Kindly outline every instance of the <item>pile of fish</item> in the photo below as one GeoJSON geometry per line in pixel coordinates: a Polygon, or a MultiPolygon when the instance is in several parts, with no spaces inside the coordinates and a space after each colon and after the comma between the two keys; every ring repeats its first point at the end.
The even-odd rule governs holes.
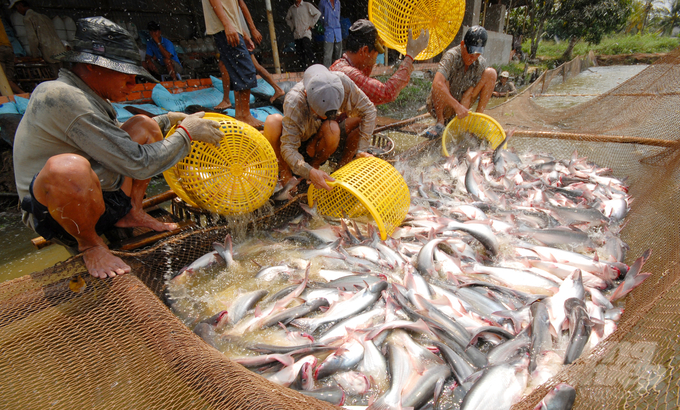
{"type": "MultiPolygon", "coordinates": [[[[629,208],[627,186],[604,169],[575,154],[565,161],[538,154],[519,155],[510,150],[477,150],[446,158],[437,154],[424,156],[418,162],[396,163],[412,191],[412,206],[404,223],[384,242],[367,221],[325,220],[311,209],[281,229],[233,245],[230,237],[208,254],[168,278],[168,299],[175,313],[202,338],[234,360],[271,381],[336,404],[364,405],[371,409],[434,408],[505,409],[583,355],[614,331],[623,308],[614,304],[650,275],[641,269],[651,252],[647,251],[630,266],[623,263],[627,246],[617,236],[629,208]]],[[[574,389],[562,384],[543,401],[544,408],[571,408],[574,389]]]]}

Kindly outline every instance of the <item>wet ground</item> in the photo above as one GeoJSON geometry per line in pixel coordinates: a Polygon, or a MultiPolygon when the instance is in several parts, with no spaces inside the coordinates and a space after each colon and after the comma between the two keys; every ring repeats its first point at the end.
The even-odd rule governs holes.
{"type": "MultiPolygon", "coordinates": [[[[44,269],[66,259],[71,255],[59,246],[50,246],[41,250],[36,250],[31,243],[31,239],[37,236],[33,231],[23,225],[18,212],[5,212],[0,214],[0,250],[0,282],[16,278],[26,274],[44,269]]],[[[647,66],[641,65],[635,66],[620,66],[594,67],[585,71],[575,78],[564,84],[555,84],[549,88],[546,94],[553,95],[536,98],[538,103],[549,108],[565,108],[588,100],[615,87],[638,73],[647,66]]],[[[387,134],[394,140],[398,151],[402,151],[422,141],[422,138],[407,134],[391,132],[387,134]]],[[[148,194],[153,195],[163,192],[168,189],[167,185],[161,177],[153,179],[148,194]]],[[[425,103],[419,100],[411,104],[414,111],[425,103]]],[[[493,99],[491,105],[503,102],[503,99],[493,99]]]]}

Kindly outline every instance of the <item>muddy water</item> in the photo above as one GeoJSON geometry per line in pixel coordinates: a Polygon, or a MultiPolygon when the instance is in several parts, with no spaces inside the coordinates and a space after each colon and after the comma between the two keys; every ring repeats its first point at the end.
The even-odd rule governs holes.
{"type": "MultiPolygon", "coordinates": [[[[0,282],[12,279],[51,266],[55,263],[66,259],[70,256],[65,250],[58,246],[51,246],[41,250],[36,250],[31,244],[29,240],[37,236],[34,232],[23,225],[20,220],[20,214],[13,212],[0,213],[0,278],[0,282]]],[[[597,94],[608,91],[643,70],[647,66],[641,65],[634,66],[620,66],[594,67],[585,71],[575,78],[563,84],[555,84],[548,89],[547,94],[559,94],[553,97],[540,97],[535,99],[538,103],[549,108],[565,108],[591,99],[597,94]]],[[[396,152],[401,152],[423,141],[423,139],[413,135],[396,132],[388,132],[388,136],[394,140],[396,152]]],[[[163,178],[155,178],[149,190],[150,195],[162,192],[168,189],[163,178]]],[[[501,103],[505,99],[492,99],[490,105],[501,103]]],[[[414,101],[414,105],[422,105],[423,101],[414,101]]]]}

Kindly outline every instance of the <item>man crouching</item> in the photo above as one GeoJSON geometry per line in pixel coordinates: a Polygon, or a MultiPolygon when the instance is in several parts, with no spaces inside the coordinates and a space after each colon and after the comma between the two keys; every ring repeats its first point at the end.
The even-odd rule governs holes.
{"type": "Polygon", "coordinates": [[[264,134],[271,144],[276,154],[279,166],[281,183],[285,185],[294,173],[310,181],[316,188],[331,189],[326,182],[334,180],[330,175],[318,168],[329,160],[339,168],[357,157],[371,156],[366,151],[375,126],[377,111],[367,96],[343,73],[331,72],[322,65],[313,65],[304,72],[303,80],[294,86],[286,95],[284,102],[284,115],[269,115],[265,121],[264,134]]]}
{"type": "Polygon", "coordinates": [[[215,144],[223,137],[217,122],[200,118],[203,113],[188,116],[182,113],[170,113],[152,118],[136,115],[121,125],[111,101],[121,101],[134,89],[136,74],[155,81],[142,66],[142,61],[134,39],[125,29],[102,17],[78,19],[73,50],[54,56],[61,61],[71,63],[70,69],[61,69],[57,80],[41,83],[32,94],[25,113],[17,129],[13,149],[15,178],[25,224],[47,239],[65,246],[73,253],[82,252],[85,265],[91,275],[101,278],[112,277],[130,272],[130,267],[111,253],[99,235],[114,227],[145,227],[158,231],[177,229],[177,225],[158,222],[142,209],[143,197],[151,177],[171,167],[189,153],[192,139],[215,144]],[[164,139],[162,134],[181,121],[176,132],[164,139]]]}

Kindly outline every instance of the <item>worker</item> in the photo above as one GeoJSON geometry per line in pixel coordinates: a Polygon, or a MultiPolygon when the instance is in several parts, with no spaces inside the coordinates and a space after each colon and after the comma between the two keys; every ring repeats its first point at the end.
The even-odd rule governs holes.
{"type": "Polygon", "coordinates": [[[125,29],[102,17],[78,19],[73,49],[54,57],[59,61],[69,63],[69,68],[61,69],[58,79],[41,83],[34,89],[15,136],[13,154],[16,185],[24,223],[46,239],[65,246],[73,253],[82,252],[84,264],[91,275],[101,278],[112,277],[130,272],[130,266],[112,254],[99,235],[114,227],[144,227],[157,231],[174,230],[178,225],[159,222],[143,210],[142,201],[151,177],[171,167],[189,153],[192,139],[214,144],[223,136],[216,121],[202,119],[203,113],[192,115],[171,112],[151,118],[138,115],[121,124],[116,120],[116,112],[110,101],[124,101],[134,88],[136,75],[155,81],[151,74],[142,67],[142,59],[134,39],[125,29]],[[176,131],[164,139],[163,135],[174,125],[178,125],[176,131]]]}
{"type": "Polygon", "coordinates": [[[273,147],[277,157],[280,173],[280,182],[284,185],[293,177],[293,173],[310,181],[316,188],[331,189],[327,182],[334,180],[329,174],[318,168],[329,159],[335,167],[343,166],[356,157],[366,157],[371,156],[366,151],[375,126],[377,109],[351,79],[342,73],[329,71],[324,65],[314,64],[303,73],[303,80],[295,85],[286,95],[283,108],[283,116],[276,114],[269,115],[265,121],[264,134],[273,147]]]}
{"type": "Polygon", "coordinates": [[[147,28],[151,37],[147,43],[144,67],[152,73],[158,75],[169,75],[171,80],[181,80],[181,74],[183,74],[183,69],[173,43],[168,39],[161,35],[161,28],[159,23],[155,21],[151,21],[147,24],[147,28]]]}
{"type": "Polygon", "coordinates": [[[365,19],[360,19],[351,25],[346,41],[347,50],[340,59],[336,60],[331,66],[329,70],[342,72],[355,82],[375,105],[387,103],[396,99],[403,88],[409,83],[411,74],[414,69],[413,65],[414,57],[421,53],[428,45],[429,34],[423,30],[417,39],[413,39],[410,28],[405,57],[397,70],[386,83],[370,77],[378,55],[385,52],[384,48],[373,23],[365,19]]]}
{"type": "Polygon", "coordinates": [[[66,49],[58,35],[51,19],[45,15],[35,12],[27,1],[23,0],[12,0],[9,5],[9,9],[14,9],[23,16],[23,20],[31,56],[36,58],[42,57],[49,66],[54,77],[56,77],[61,66],[61,62],[57,61],[53,56],[64,52],[66,49]]]}
{"type": "Polygon", "coordinates": [[[488,66],[482,55],[489,35],[482,26],[474,26],[468,29],[459,45],[448,50],[440,62],[438,70],[434,78],[431,92],[427,99],[427,107],[431,114],[436,119],[436,124],[426,130],[423,136],[433,139],[441,136],[446,124],[453,117],[463,118],[467,115],[472,104],[479,99],[476,112],[483,113],[491,97],[495,85],[497,73],[494,68],[488,66]]]}
{"type": "Polygon", "coordinates": [[[295,46],[299,61],[302,65],[302,70],[305,70],[315,62],[314,53],[312,43],[312,35],[311,30],[314,26],[321,16],[321,12],[310,3],[300,0],[294,0],[294,4],[289,9],[285,19],[288,25],[293,32],[293,37],[295,41],[295,46]]]}
{"type": "Polygon", "coordinates": [[[516,94],[516,88],[513,82],[509,80],[509,71],[503,71],[500,75],[499,80],[496,84],[492,96],[499,97],[512,96],[516,94]]]}
{"type": "Polygon", "coordinates": [[[220,55],[220,59],[229,73],[230,87],[234,92],[235,98],[235,118],[261,130],[264,124],[252,116],[250,109],[250,89],[257,87],[256,70],[249,52],[255,46],[249,38],[244,38],[239,16],[239,7],[238,0],[202,0],[203,10],[207,34],[212,35],[220,55]]]}

